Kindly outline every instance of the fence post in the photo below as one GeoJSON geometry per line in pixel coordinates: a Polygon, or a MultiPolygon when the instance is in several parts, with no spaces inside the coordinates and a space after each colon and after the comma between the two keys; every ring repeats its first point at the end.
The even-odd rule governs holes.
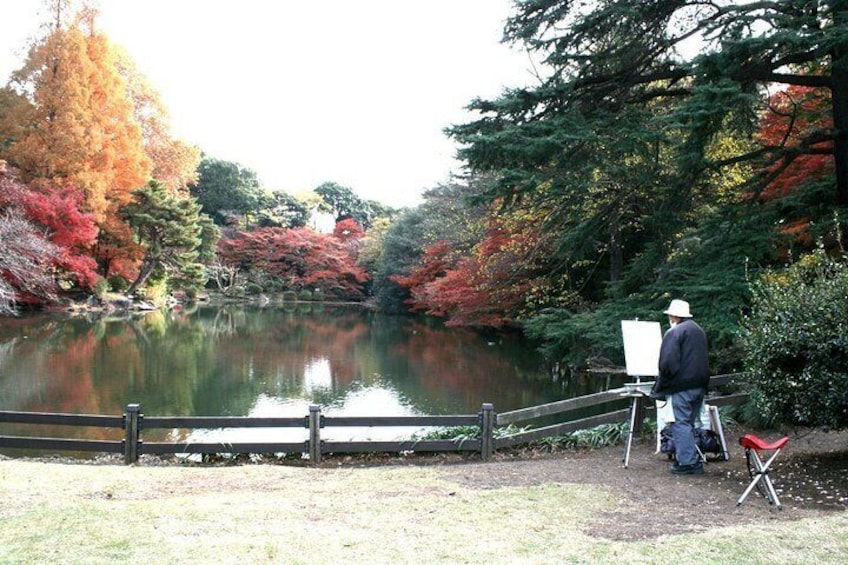
{"type": "Polygon", "coordinates": [[[125,435],[124,456],[125,454],[125,464],[130,464],[138,461],[139,432],[140,404],[128,404],[124,415],[125,435]]]}
{"type": "Polygon", "coordinates": [[[309,410],[309,456],[311,464],[316,464],[320,462],[321,458],[321,445],[320,434],[321,412],[320,406],[316,405],[310,405],[309,410]]]}
{"type": "Polygon", "coordinates": [[[481,436],[480,450],[482,460],[486,461],[490,459],[494,450],[494,440],[493,436],[494,430],[494,421],[495,417],[493,404],[489,403],[483,403],[480,420],[481,431],[480,438],[481,436]]]}

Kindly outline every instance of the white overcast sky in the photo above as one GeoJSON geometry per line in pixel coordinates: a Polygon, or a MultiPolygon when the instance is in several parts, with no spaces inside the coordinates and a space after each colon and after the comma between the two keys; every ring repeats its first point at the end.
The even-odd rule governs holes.
{"type": "MultiPolygon", "coordinates": [[[[264,187],[298,193],[330,180],[349,187],[361,197],[400,207],[419,203],[421,191],[448,180],[461,166],[454,159],[456,145],[441,132],[446,126],[471,120],[474,116],[463,109],[474,97],[494,98],[506,87],[532,83],[528,55],[500,43],[504,23],[511,10],[512,0],[101,0],[99,26],[113,41],[127,49],[140,69],[162,95],[171,114],[174,133],[214,157],[234,161],[256,171],[264,187]]],[[[10,72],[19,67],[28,38],[37,31],[43,0],[0,0],[0,78],[4,84],[10,72]]]]}

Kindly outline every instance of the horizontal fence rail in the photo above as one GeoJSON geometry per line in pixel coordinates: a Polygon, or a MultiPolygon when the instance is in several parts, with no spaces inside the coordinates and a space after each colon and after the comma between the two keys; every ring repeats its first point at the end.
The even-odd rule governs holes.
{"type": "Polygon", "coordinates": [[[145,429],[164,428],[164,429],[183,428],[205,429],[226,428],[297,427],[308,427],[308,417],[291,417],[287,418],[277,417],[207,417],[143,417],[143,425],[145,429]]]}
{"type": "MultiPolygon", "coordinates": [[[[610,403],[614,406],[628,402],[626,386],[541,405],[496,414],[496,424],[502,426],[524,423],[546,417],[563,415],[572,412],[610,403]]],[[[598,415],[557,424],[518,432],[495,439],[494,444],[495,449],[505,448],[546,438],[559,436],[604,424],[615,423],[627,420],[629,409],[621,408],[598,415]]],[[[747,372],[712,376],[708,387],[713,390],[742,382],[747,379],[747,372]]],[[[728,395],[713,396],[707,399],[708,403],[718,406],[741,403],[748,397],[747,392],[728,395]]],[[[640,414],[644,413],[644,403],[640,403],[640,414]]],[[[641,424],[643,418],[639,417],[637,426],[641,424]]]]}
{"type": "MultiPolygon", "coordinates": [[[[137,453],[128,453],[127,458],[133,463],[140,454],[162,455],[177,454],[255,453],[288,453],[309,451],[304,442],[150,442],[141,440],[139,435],[137,453]]],[[[208,416],[192,417],[149,417],[139,414],[139,429],[208,429],[229,428],[309,428],[309,417],[212,417],[208,416]]]]}
{"type": "MultiPolygon", "coordinates": [[[[124,441],[70,439],[62,438],[39,438],[16,436],[0,436],[0,447],[41,450],[48,451],[70,451],[108,453],[123,453],[125,449],[124,441]]],[[[45,413],[10,411],[0,411],[0,423],[13,423],[83,427],[91,427],[123,429],[126,424],[123,416],[86,415],[58,413],[45,413]]]]}
{"type": "Polygon", "coordinates": [[[503,425],[513,424],[552,415],[556,415],[575,410],[609,402],[620,401],[623,388],[618,388],[607,391],[532,407],[520,409],[503,413],[497,415],[497,425],[503,425]]]}
{"type": "MultiPolygon", "coordinates": [[[[394,452],[477,452],[487,461],[495,450],[570,433],[604,424],[626,421],[629,410],[616,405],[627,401],[625,386],[607,391],[497,414],[492,404],[484,403],[479,414],[360,417],[322,415],[320,406],[310,406],[308,416],[301,417],[144,416],[139,404],[129,404],[122,416],[0,411],[0,423],[85,427],[123,430],[123,440],[97,440],[0,435],[0,448],[52,451],[73,451],[123,454],[126,464],[136,463],[141,455],[244,453],[260,454],[279,453],[301,453],[317,464],[324,454],[394,452]],[[142,431],[156,429],[235,429],[240,428],[298,428],[308,430],[308,440],[296,442],[170,442],[147,441],[142,438],[142,431]],[[478,436],[444,440],[410,439],[391,441],[326,441],[321,438],[322,429],[345,427],[476,427],[478,436]],[[505,435],[495,438],[496,426],[507,426],[553,416],[567,417],[585,409],[609,404],[613,408],[602,413],[505,435]]],[[[708,403],[718,406],[741,403],[747,398],[746,392],[708,397],[708,403]]],[[[710,387],[722,387],[740,382],[746,374],[712,376],[710,387]]]]}
{"type": "Polygon", "coordinates": [[[124,416],[87,415],[56,413],[22,412],[8,411],[0,411],[0,423],[6,422],[61,425],[113,428],[124,428],[124,416]]]}

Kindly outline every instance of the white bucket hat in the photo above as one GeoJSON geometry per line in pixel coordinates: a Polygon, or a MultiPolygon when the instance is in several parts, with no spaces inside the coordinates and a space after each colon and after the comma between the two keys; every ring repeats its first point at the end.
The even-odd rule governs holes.
{"type": "Polygon", "coordinates": [[[680,318],[691,318],[690,307],[688,302],[674,298],[671,302],[667,310],[663,312],[664,314],[680,318]]]}

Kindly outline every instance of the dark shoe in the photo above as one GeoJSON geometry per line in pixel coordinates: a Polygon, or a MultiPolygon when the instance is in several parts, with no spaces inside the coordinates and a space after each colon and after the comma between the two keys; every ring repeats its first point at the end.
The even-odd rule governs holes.
{"type": "Polygon", "coordinates": [[[677,475],[701,475],[704,473],[703,464],[699,463],[690,465],[679,465],[675,463],[670,469],[670,473],[677,475]]]}

